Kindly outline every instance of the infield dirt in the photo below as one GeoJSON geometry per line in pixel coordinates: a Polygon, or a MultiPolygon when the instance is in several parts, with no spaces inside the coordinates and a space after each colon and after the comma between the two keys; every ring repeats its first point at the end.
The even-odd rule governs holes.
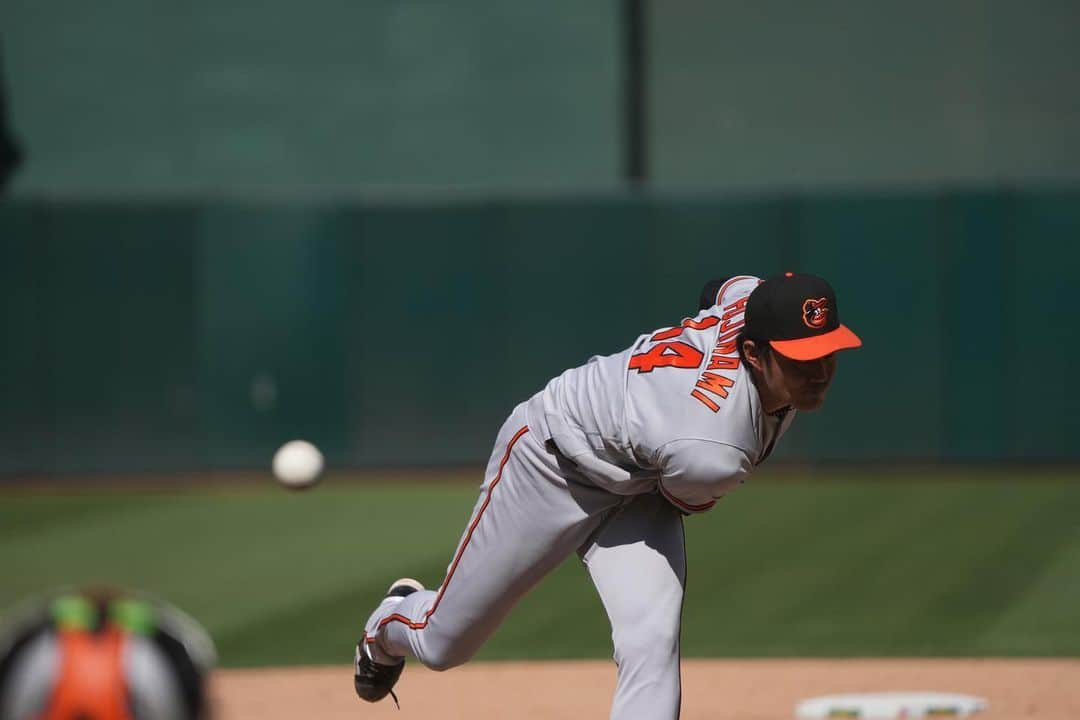
{"type": "MultiPolygon", "coordinates": [[[[616,670],[610,661],[472,664],[444,673],[434,673],[416,665],[408,666],[396,689],[402,705],[399,713],[390,698],[370,706],[354,696],[349,666],[334,667],[222,670],[215,677],[214,691],[220,720],[270,720],[383,718],[401,720],[553,720],[565,718],[607,718],[616,670]]],[[[893,691],[940,691],[976,695],[989,700],[989,711],[975,716],[981,720],[1073,720],[1080,717],[1080,659],[902,659],[792,660],[688,660],[683,663],[683,720],[791,720],[797,701],[812,696],[848,692],[893,691]]]]}

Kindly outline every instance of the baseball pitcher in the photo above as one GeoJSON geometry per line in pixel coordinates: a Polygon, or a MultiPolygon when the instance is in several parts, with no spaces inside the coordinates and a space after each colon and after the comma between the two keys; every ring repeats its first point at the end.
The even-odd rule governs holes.
{"type": "Polygon", "coordinates": [[[468,662],[523,595],[574,551],[580,555],[601,598],[612,627],[617,683],[610,717],[614,720],[675,720],[680,710],[680,623],[686,572],[682,516],[709,511],[720,497],[740,486],[767,457],[799,412],[820,407],[836,370],[836,352],[862,345],[858,337],[840,322],[835,293],[825,280],[811,275],[788,273],[766,280],[742,275],[707,284],[697,316],[641,336],[626,350],[566,371],[513,411],[498,434],[479,498],[439,588],[431,591],[408,577],[395,581],[369,618],[355,652],[354,685],[358,696],[373,703],[391,693],[408,655],[439,671],[468,662]]]}

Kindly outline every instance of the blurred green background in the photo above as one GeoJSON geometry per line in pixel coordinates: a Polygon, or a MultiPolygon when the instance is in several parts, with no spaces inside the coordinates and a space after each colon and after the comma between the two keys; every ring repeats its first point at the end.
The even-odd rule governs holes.
{"type": "MultiPolygon", "coordinates": [[[[312,195],[386,193],[621,191],[625,1],[461,0],[452,4],[427,0],[315,0],[303,5],[281,1],[119,0],[92,7],[74,0],[6,0],[0,13],[14,126],[27,145],[29,163],[16,181],[19,192],[104,196],[182,193],[312,195]]],[[[1069,0],[914,0],[901,4],[824,0],[810,4],[771,0],[752,3],[655,0],[644,3],[650,186],[667,189],[819,189],[823,184],[889,188],[902,184],[1076,181],[1080,175],[1078,6],[1069,0]]]]}
{"type": "Polygon", "coordinates": [[[842,319],[861,335],[866,347],[841,359],[840,375],[824,411],[796,425],[775,456],[791,462],[988,461],[1078,462],[1080,384],[1071,381],[1080,355],[1080,324],[1068,319],[1075,282],[1069,269],[1080,264],[1080,192],[1027,190],[756,199],[573,199],[468,203],[449,207],[153,206],[110,203],[74,207],[23,203],[0,210],[0,267],[5,289],[6,352],[0,357],[5,402],[0,405],[0,473],[130,472],[263,467],[278,444],[302,436],[322,447],[334,465],[369,467],[478,464],[486,457],[495,431],[511,408],[566,368],[626,347],[642,332],[674,324],[696,311],[699,289],[709,277],[797,268],[824,275],[837,287],[842,319]]]}
{"type": "MultiPolygon", "coordinates": [[[[1072,473],[833,471],[809,473],[763,473],[708,514],[687,519],[688,584],[683,623],[684,653],[689,656],[1074,656],[1080,654],[1080,524],[1080,485],[1072,473]]],[[[344,663],[368,613],[394,578],[410,574],[432,588],[440,584],[475,500],[476,486],[459,473],[423,477],[369,477],[365,482],[334,475],[318,490],[294,494],[269,485],[208,487],[187,491],[85,493],[77,495],[8,494],[0,508],[0,567],[17,568],[0,587],[0,608],[45,586],[106,581],[156,590],[200,619],[216,639],[224,666],[344,663]]],[[[610,657],[610,633],[600,602],[582,566],[572,558],[527,596],[482,651],[480,659],[610,657]]]]}
{"type": "MultiPolygon", "coordinates": [[[[439,582],[479,485],[479,468],[506,412],[561,371],[692,313],[704,281],[737,273],[818,272],[837,286],[843,319],[863,336],[865,348],[845,356],[826,408],[798,422],[769,464],[780,468],[688,525],[691,575],[683,638],[688,655],[1080,655],[1080,484],[1076,382],[1080,334],[1072,309],[1080,237],[1080,6],[1070,2],[995,0],[905,4],[640,2],[419,2],[114,2],[103,6],[11,0],[0,7],[0,52],[9,128],[25,157],[0,203],[0,609],[61,583],[114,582],[157,592],[187,609],[211,629],[228,666],[343,661],[369,607],[399,572],[439,582]],[[291,495],[272,485],[266,472],[274,448],[300,436],[324,449],[335,473],[315,492],[291,495]],[[643,75],[632,82],[627,25],[640,6],[643,75]],[[629,107],[641,92],[641,144],[634,146],[629,107]],[[248,469],[264,473],[261,486],[228,475],[248,469]],[[641,153],[643,174],[631,176],[631,146],[641,153]]],[[[606,656],[610,646],[600,604],[573,560],[537,589],[484,651],[484,658],[606,656]]]]}

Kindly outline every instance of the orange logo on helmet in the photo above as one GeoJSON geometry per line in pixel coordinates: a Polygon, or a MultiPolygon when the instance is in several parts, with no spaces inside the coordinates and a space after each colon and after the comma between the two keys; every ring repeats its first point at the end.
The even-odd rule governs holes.
{"type": "Polygon", "coordinates": [[[803,308],[803,322],[809,327],[816,330],[824,327],[826,323],[829,310],[826,297],[815,299],[808,299],[804,301],[803,308]]]}

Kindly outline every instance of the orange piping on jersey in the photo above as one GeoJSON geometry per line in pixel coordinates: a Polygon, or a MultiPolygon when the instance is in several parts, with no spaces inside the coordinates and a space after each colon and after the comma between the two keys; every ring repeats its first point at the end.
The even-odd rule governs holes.
{"type": "Polygon", "coordinates": [[[695,389],[691,391],[690,395],[699,401],[707,407],[714,413],[718,412],[720,408],[718,404],[699,390],[695,389]]]}
{"type": "Polygon", "coordinates": [[[658,481],[658,487],[663,496],[678,507],[689,512],[702,512],[711,508],[715,505],[716,501],[712,500],[704,504],[696,505],[684,502],[668,492],[661,481],[658,481]]]}
{"type": "Polygon", "coordinates": [[[46,712],[40,716],[40,720],[65,720],[82,717],[98,720],[132,720],[127,705],[127,691],[123,665],[124,636],[115,627],[108,627],[98,633],[62,630],[58,637],[60,647],[61,663],[59,677],[46,712]]]}
{"type": "MultiPolygon", "coordinates": [[[[717,292],[714,305],[719,304],[725,291],[727,290],[730,285],[737,281],[755,278],[752,276],[735,276],[726,281],[717,292]]],[[[761,281],[759,278],[758,282],[760,285],[761,281]]]]}
{"type": "MultiPolygon", "coordinates": [[[[390,615],[379,623],[378,628],[382,627],[390,622],[395,621],[405,624],[411,629],[423,629],[427,624],[430,617],[435,613],[471,538],[490,502],[493,490],[500,481],[503,469],[509,459],[510,453],[517,441],[529,431],[529,427],[525,426],[518,430],[509,443],[506,451],[500,463],[497,474],[489,487],[484,501],[468,529],[464,539],[451,565],[447,575],[432,606],[425,614],[422,620],[414,621],[409,618],[399,614],[390,615]]],[[[364,634],[364,641],[369,644],[374,642],[374,637],[364,634]]]]}

